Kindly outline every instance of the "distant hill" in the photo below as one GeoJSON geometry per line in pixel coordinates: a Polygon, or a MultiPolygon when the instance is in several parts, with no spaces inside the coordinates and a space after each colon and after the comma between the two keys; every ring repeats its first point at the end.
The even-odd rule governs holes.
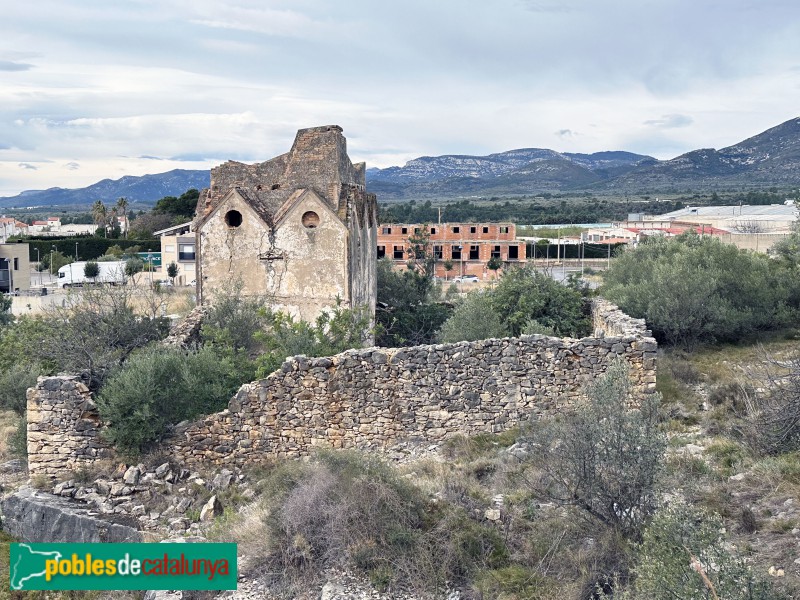
{"type": "Polygon", "coordinates": [[[561,153],[547,149],[525,148],[484,156],[450,155],[435,157],[423,157],[410,161],[403,167],[367,170],[367,181],[369,189],[383,199],[423,196],[447,196],[481,194],[527,194],[558,189],[588,187],[627,172],[644,163],[655,161],[652,157],[619,151],[584,154],[561,153]]]}
{"type": "Polygon", "coordinates": [[[208,187],[210,180],[210,172],[206,170],[183,170],[177,169],[165,173],[140,176],[126,176],[116,180],[106,179],[85,188],[77,189],[52,188],[45,190],[26,191],[14,197],[0,197],[0,207],[55,206],[88,206],[99,200],[106,202],[112,202],[121,197],[126,197],[131,204],[140,203],[151,205],[164,196],[179,196],[191,188],[202,189],[208,187]]]}
{"type": "Polygon", "coordinates": [[[681,186],[700,186],[708,188],[730,185],[792,185],[800,183],[800,118],[794,118],[737,144],[719,150],[703,149],[689,152],[673,159],[640,166],[609,183],[609,187],[659,188],[681,186]]]}
{"type": "MultiPolygon", "coordinates": [[[[693,189],[697,191],[725,187],[752,187],[800,185],[800,118],[795,118],[727,148],[694,150],[670,160],[660,161],[652,157],[623,151],[609,151],[590,154],[562,153],[550,149],[526,148],[482,156],[454,155],[418,157],[401,166],[367,169],[367,188],[384,201],[429,198],[442,199],[469,196],[533,195],[548,192],[568,191],[602,193],[693,189]]],[[[28,191],[13,197],[0,198],[0,207],[90,205],[96,200],[111,201],[124,196],[132,203],[152,204],[165,195],[178,196],[190,188],[202,189],[209,185],[209,171],[174,170],[166,173],[102,181],[83,189],[52,188],[48,190],[28,191]]]]}

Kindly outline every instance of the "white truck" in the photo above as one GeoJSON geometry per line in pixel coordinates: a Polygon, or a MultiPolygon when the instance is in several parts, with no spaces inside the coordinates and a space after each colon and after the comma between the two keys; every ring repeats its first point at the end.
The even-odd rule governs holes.
{"type": "Polygon", "coordinates": [[[87,262],[82,261],[71,263],[62,267],[58,271],[58,287],[65,289],[74,286],[81,286],[87,283],[101,283],[113,285],[122,284],[126,284],[125,271],[125,261],[97,262],[99,272],[96,278],[87,278],[85,275],[85,266],[87,262]]]}

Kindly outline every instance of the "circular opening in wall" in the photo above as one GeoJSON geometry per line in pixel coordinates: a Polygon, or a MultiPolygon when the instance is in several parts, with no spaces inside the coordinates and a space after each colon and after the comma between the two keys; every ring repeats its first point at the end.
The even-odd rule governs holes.
{"type": "Polygon", "coordinates": [[[229,210],[225,215],[224,219],[227,225],[232,228],[235,228],[240,226],[242,222],[242,215],[239,211],[235,210],[229,210]]]}
{"type": "Polygon", "coordinates": [[[319,226],[320,220],[318,214],[312,211],[308,211],[302,215],[302,225],[307,228],[311,229],[319,226]]]}

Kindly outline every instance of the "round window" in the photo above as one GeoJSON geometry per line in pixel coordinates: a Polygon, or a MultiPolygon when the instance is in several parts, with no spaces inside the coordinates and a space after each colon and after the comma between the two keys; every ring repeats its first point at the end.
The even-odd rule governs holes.
{"type": "Polygon", "coordinates": [[[318,214],[312,211],[308,211],[302,215],[302,225],[310,230],[319,226],[320,220],[318,214]]]}
{"type": "Polygon", "coordinates": [[[225,215],[224,219],[227,225],[232,228],[236,228],[240,226],[242,222],[242,215],[239,211],[235,210],[229,210],[225,215]]]}

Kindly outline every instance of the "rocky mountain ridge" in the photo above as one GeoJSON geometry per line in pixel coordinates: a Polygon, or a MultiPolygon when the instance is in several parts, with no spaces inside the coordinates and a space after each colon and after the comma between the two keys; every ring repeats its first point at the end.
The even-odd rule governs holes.
{"type": "MultiPolygon", "coordinates": [[[[718,150],[711,148],[694,150],[669,160],[660,161],[652,157],[623,151],[608,151],[589,154],[558,152],[550,149],[524,148],[482,156],[460,155],[424,156],[412,160],[401,166],[367,169],[367,186],[383,201],[429,198],[445,199],[472,196],[537,195],[545,192],[586,191],[596,194],[639,192],[647,193],[680,189],[708,189],[800,185],[800,118],[794,118],[734,145],[718,150]]],[[[166,173],[102,181],[83,189],[52,188],[47,190],[27,191],[12,197],[0,197],[0,207],[90,205],[97,200],[109,201],[124,196],[132,203],[152,204],[165,195],[178,196],[190,188],[201,189],[209,184],[209,172],[205,170],[174,170],[166,173]]]]}

